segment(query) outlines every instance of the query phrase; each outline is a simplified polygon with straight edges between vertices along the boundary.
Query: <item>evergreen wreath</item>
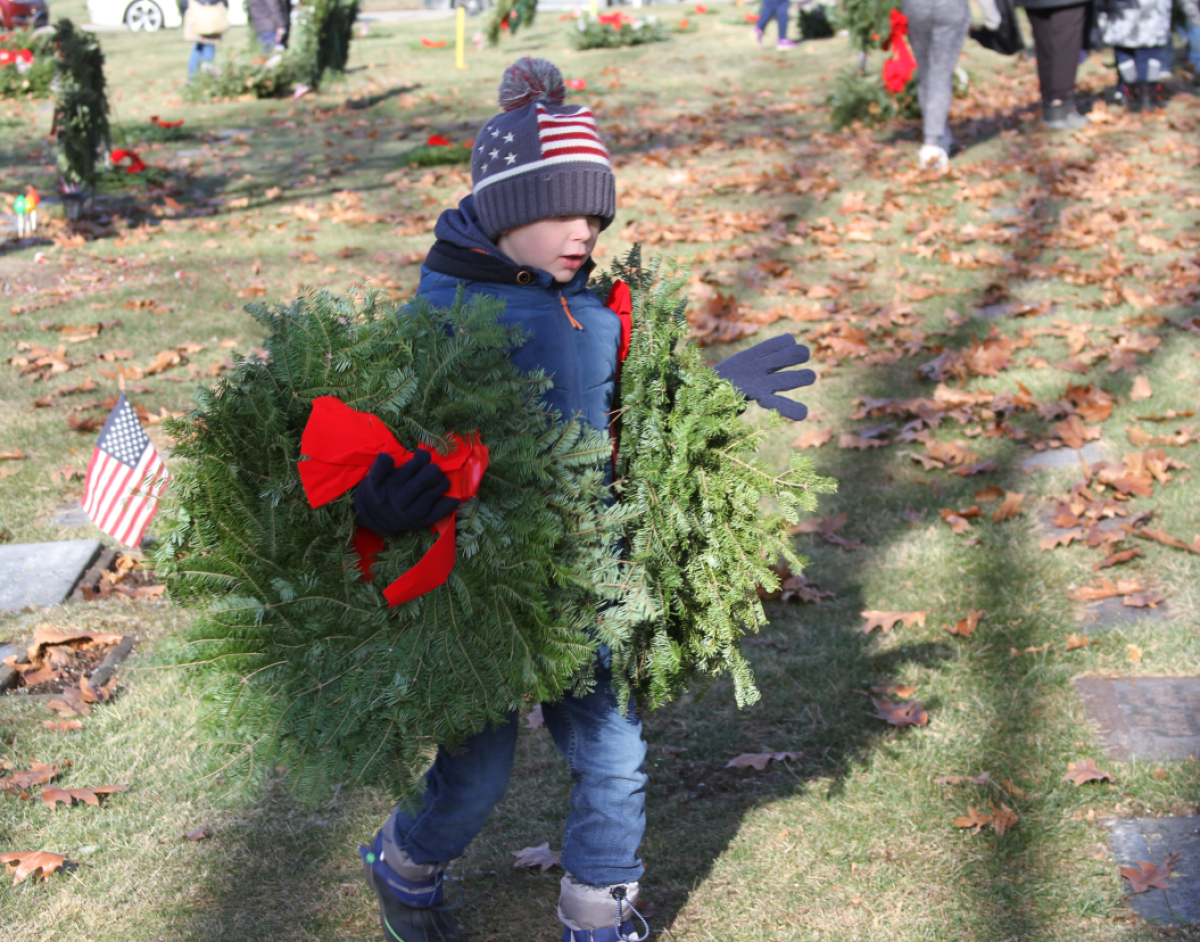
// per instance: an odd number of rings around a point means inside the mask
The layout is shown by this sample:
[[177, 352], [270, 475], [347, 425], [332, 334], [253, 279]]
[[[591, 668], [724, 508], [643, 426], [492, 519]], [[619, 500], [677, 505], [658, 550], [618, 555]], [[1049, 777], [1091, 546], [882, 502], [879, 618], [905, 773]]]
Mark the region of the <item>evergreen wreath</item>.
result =
[[[402, 313], [370, 296], [362, 303], [313, 292], [285, 307], [252, 311], [269, 330], [266, 359], [246, 358], [212, 390], [198, 390], [194, 412], [169, 426], [180, 462], [162, 512], [167, 524], [157, 563], [174, 595], [201, 608], [179, 656], [206, 690], [209, 728], [244, 761], [287, 765], [300, 792], [314, 796], [336, 783], [376, 783], [402, 793], [414, 786], [434, 745], [455, 743], [508, 715], [528, 700], [554, 700], [573, 684], [586, 688], [594, 655], [594, 581], [614, 579], [613, 538], [600, 531], [619, 511], [603, 507], [602, 465], [612, 453], [607, 437], [546, 413], [537, 403], [548, 381], [516, 371], [508, 356], [522, 336], [496, 322], [501, 303], [479, 297], [442, 311], [414, 301]], [[444, 444], [448, 434], [480, 431], [491, 458], [477, 496], [457, 511], [457, 560], [446, 584], [390, 610], [381, 590], [413, 566], [433, 541], [429, 532], [405, 533], [386, 541], [370, 584], [361, 580], [350, 538], [355, 528], [351, 493], [314, 511], [306, 501], [298, 470], [301, 436], [315, 398], [328, 395], [382, 420], [405, 448]]]
[[[622, 280], [632, 289], [633, 327], [629, 352], [621, 372], [616, 494], [625, 508], [623, 578], [618, 586], [600, 586], [610, 605], [601, 618], [600, 635], [613, 651], [614, 680], [623, 699], [632, 696], [642, 708], [652, 708], [679, 696], [691, 683], [729, 672], [739, 707], [759, 699], [750, 666], [739, 649], [741, 637], [767, 623], [756, 588], [774, 591], [780, 579], [770, 566], [783, 558], [799, 573], [805, 562], [795, 554], [787, 531], [803, 511], [815, 510], [817, 494], [834, 492], [837, 483], [814, 473], [810, 459], [793, 451], [787, 471], [769, 469], [756, 457], [766, 432], [741, 418], [747, 402], [737, 389], [710, 369], [696, 344], [688, 340], [686, 272], [662, 272], [660, 258], [642, 267], [640, 246], [635, 246], [624, 260], [615, 261], [607, 282]], [[772, 412], [767, 429], [785, 421]]]
[[535, 21], [537, 9], [537, 0], [499, 0], [492, 8], [486, 29], [486, 35], [489, 46], [498, 45], [504, 32], [514, 37], [520, 28], [530, 28]]

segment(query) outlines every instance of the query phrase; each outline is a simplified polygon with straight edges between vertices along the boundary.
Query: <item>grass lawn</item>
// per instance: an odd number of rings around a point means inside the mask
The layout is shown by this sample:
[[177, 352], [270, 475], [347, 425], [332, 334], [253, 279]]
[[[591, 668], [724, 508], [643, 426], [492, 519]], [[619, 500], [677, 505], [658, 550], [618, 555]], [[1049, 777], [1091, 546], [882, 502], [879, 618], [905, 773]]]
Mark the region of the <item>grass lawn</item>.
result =
[[[48, 204], [39, 245], [0, 244], [0, 342], [8, 358], [53, 353], [45, 368], [0, 364], [0, 450], [27, 456], [0, 462], [0, 528], [12, 543], [96, 536], [56, 524], [56, 508], [79, 498], [95, 434], [70, 427], [104, 415], [121, 367], [161, 446], [160, 415], [188, 409], [191, 391], [261, 341], [245, 303], [289, 300], [307, 285], [340, 291], [369, 282], [399, 299], [412, 296], [436, 216], [470, 190], [466, 167], [408, 169], [402, 156], [435, 133], [461, 144], [492, 114], [500, 70], [517, 55], [544, 55], [578, 78], [616, 157], [620, 211], [599, 250], [601, 265], [633, 244], [693, 262], [693, 323], [716, 359], [787, 329], [814, 347], [819, 382], [803, 393], [811, 419], [770, 439], [770, 457], [781, 462], [802, 433], [839, 491], [822, 502], [823, 522], [796, 536], [823, 600], [768, 602], [772, 625], [748, 644], [764, 699], [739, 712], [724, 681], [645, 718], [651, 757], [645, 888], [658, 937], [696, 942], [821, 940], [1149, 940], [1162, 933], [1133, 919], [1102, 822], [1113, 817], [1197, 814], [1200, 764], [1108, 761], [1071, 685], [1078, 676], [1197, 674], [1198, 555], [1146, 537], [1158, 528], [1188, 544], [1200, 529], [1192, 470], [1144, 458], [1149, 448], [1188, 466], [1200, 460], [1186, 417], [1196, 406], [1200, 365], [1192, 318], [1200, 286], [1198, 101], [1179, 88], [1164, 113], [1140, 120], [1113, 110], [1079, 134], [1039, 132], [1033, 62], [965, 49], [972, 89], [951, 114], [963, 151], [942, 179], [916, 172], [917, 125], [832, 132], [824, 99], [850, 55], [842, 38], [810, 43], [788, 53], [756, 49], [739, 8], [723, 4], [700, 16], [688, 5], [653, 8], [670, 24], [686, 16], [699, 29], [660, 45], [577, 53], [556, 11], [454, 71], [452, 20], [378, 24], [353, 44], [350, 74], [305, 99], [188, 104], [182, 97], [187, 48], [178, 35], [104, 34], [116, 142], [152, 165], [145, 177], [113, 175], [85, 231], [69, 233]], [[66, 765], [62, 787], [132, 783], [101, 806], [58, 809], [0, 794], [0, 851], [49, 849], [75, 862], [45, 882], [0, 889], [0, 922], [8, 939], [105, 942], [377, 939], [377, 916], [355, 854], [389, 810], [382, 793], [346, 790], [316, 809], [298, 805], [279, 779], [235, 783], [207, 763], [198, 701], [165, 656], [189, 616], [174, 605], [107, 601], [3, 617], [0, 641], [28, 637], [39, 623], [135, 632], [142, 642], [121, 674], [121, 693], [68, 734], [43, 729], [45, 702], [0, 697], [0, 759], [21, 770], [32, 760]], [[460, 919], [470, 942], [555, 939], [558, 872], [514, 871], [510, 851], [560, 839], [570, 780], [544, 729], [523, 730], [511, 793], [455, 871], [468, 891]], [[0, 101], [0, 192], [53, 184], [49, 103]], [[1086, 646], [1067, 645], [1086, 609], [1073, 593], [1108, 576], [1165, 598], [1166, 618], [1141, 618], [1135, 606]], [[872, 687], [913, 687], [929, 724], [897, 729], [870, 715]], [[1110, 467], [1049, 471], [1022, 471], [1026, 457], [1091, 440]], [[1018, 816], [1006, 834], [955, 827], [955, 818], [994, 805]], [[862, 633], [863, 611], [926, 612], [925, 622]], [[1076, 786], [1061, 780], [1069, 763], [1093, 758], [1116, 780]], [[1094, 94], [1111, 83], [1111, 52], [1082, 66], [1080, 87]], [[736, 754], [803, 752], [760, 771], [724, 767]], [[1003, 492], [1024, 494], [1016, 515], [996, 520]], [[985, 613], [970, 636], [947, 632], [973, 610]], [[986, 784], [942, 785], [935, 778], [986, 773]], [[1142, 554], [1102, 571], [1093, 566], [1127, 548]], [[150, 116], [187, 122], [173, 136], [151, 126]], [[1104, 533], [1102, 517], [1141, 531]], [[234, 30], [221, 55], [249, 42]], [[1039, 548], [1075, 529], [1070, 545]]]

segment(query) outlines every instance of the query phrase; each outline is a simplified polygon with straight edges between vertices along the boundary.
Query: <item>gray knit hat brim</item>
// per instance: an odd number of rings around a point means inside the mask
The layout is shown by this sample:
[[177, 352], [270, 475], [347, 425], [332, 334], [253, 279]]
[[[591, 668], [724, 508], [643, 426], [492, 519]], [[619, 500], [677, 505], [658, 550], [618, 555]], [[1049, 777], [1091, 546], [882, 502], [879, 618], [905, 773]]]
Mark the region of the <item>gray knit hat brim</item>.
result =
[[614, 220], [616, 211], [615, 179], [610, 169], [585, 163], [554, 166], [552, 171], [543, 172], [533, 171], [478, 190], [475, 195], [475, 206], [484, 232], [493, 242], [503, 233], [543, 219], [580, 215], [600, 217], [602, 230], [608, 228]]

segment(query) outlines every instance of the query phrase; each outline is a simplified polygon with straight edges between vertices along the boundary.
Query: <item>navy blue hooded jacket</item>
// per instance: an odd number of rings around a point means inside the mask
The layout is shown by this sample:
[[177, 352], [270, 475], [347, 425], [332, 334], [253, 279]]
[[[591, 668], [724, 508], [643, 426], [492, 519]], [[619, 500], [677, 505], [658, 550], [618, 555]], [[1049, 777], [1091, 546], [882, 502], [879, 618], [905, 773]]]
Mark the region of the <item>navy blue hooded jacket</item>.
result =
[[522, 325], [529, 339], [511, 354], [512, 363], [525, 373], [543, 370], [554, 386], [545, 396], [546, 403], [568, 420], [579, 416], [596, 430], [607, 431], [613, 406], [621, 335], [620, 318], [586, 287], [594, 263], [589, 260], [568, 283], [560, 284], [547, 272], [517, 264], [502, 253], [481, 231], [472, 196], [468, 195], [456, 209], [443, 212], [434, 228], [437, 240], [423, 264], [417, 295], [438, 306], [451, 306], [461, 285], [468, 292], [505, 300], [504, 323]]

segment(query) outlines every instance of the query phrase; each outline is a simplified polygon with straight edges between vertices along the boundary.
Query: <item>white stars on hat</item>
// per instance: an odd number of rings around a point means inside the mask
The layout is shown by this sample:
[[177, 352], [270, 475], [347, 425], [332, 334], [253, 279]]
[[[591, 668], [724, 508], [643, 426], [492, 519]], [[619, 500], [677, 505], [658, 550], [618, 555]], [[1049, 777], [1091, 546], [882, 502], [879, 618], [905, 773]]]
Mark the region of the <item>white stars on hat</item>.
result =
[[503, 141], [506, 143], [512, 143], [514, 139], [514, 135], [511, 131], [504, 136]]
[[486, 129], [491, 131], [491, 135], [494, 139], [499, 136], [500, 132], [498, 128], [493, 127], [493, 128]]
[[506, 164], [510, 166], [517, 160], [517, 155], [510, 152], [505, 157]]
[[492, 159], [497, 159], [499, 156], [499, 149], [493, 149], [489, 155]]

